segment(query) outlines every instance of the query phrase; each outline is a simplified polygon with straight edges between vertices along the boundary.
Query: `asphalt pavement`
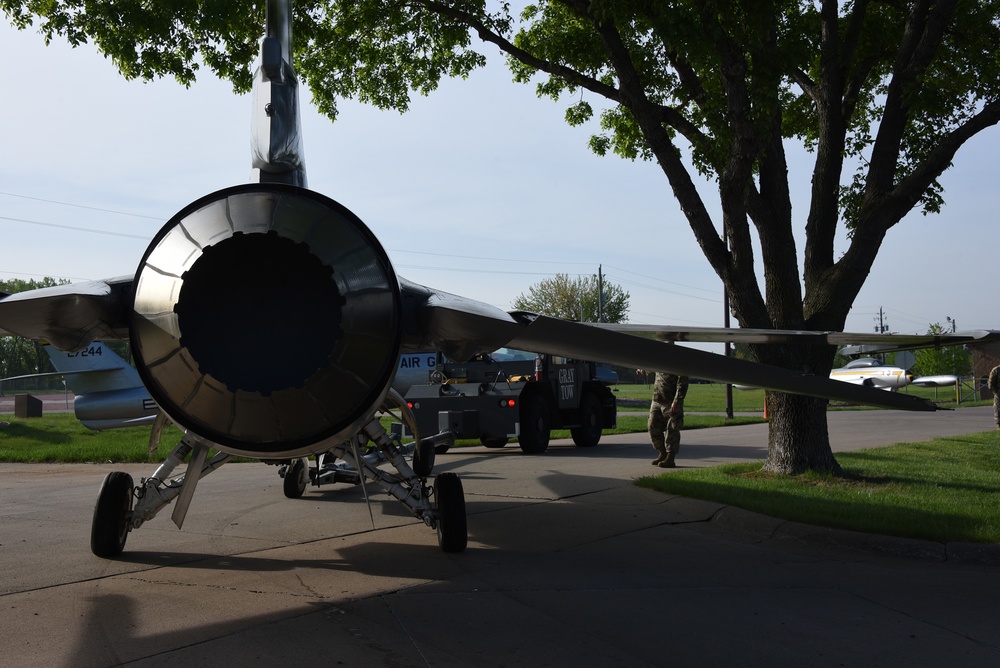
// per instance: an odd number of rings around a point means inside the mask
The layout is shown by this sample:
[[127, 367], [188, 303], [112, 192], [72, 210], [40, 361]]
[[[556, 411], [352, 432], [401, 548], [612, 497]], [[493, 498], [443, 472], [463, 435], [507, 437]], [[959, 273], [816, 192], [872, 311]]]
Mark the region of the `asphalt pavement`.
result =
[[[543, 456], [524, 456], [516, 447], [460, 449], [439, 456], [436, 471], [456, 471], [465, 485], [471, 543], [460, 555], [440, 552], [434, 533], [382, 494], [374, 494], [370, 513], [360, 488], [340, 485], [309, 491], [299, 500], [285, 499], [275, 468], [261, 464], [229, 464], [201, 482], [183, 530], [174, 528], [167, 510], [130, 536], [121, 559], [101, 560], [89, 552], [90, 518], [100, 481], [109, 470], [124, 469], [138, 479], [155, 466], [71, 465], [0, 465], [0, 648], [5, 666], [114, 666], [346, 665], [351, 666], [946, 666], [1000, 665], [1000, 582], [996, 547], [909, 541], [798, 525], [711, 503], [636, 488], [633, 478], [659, 472], [648, 464], [653, 454], [644, 434], [607, 437], [593, 450], [556, 441]], [[874, 411], [829, 414], [835, 451], [991, 430], [989, 407], [927, 414]], [[679, 465], [685, 467], [761, 459], [766, 452], [767, 424], [685, 431]]]

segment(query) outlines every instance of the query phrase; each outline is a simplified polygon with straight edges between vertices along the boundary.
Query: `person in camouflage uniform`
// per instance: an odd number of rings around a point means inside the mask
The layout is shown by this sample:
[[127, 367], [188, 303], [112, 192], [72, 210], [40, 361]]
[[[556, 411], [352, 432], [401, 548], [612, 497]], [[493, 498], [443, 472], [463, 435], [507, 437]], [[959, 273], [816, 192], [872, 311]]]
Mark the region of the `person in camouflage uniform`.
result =
[[689, 377], [657, 372], [655, 376], [654, 391], [648, 421], [648, 429], [652, 444], [659, 454], [651, 463], [664, 468], [675, 468], [675, 457], [679, 451], [680, 441], [680, 431], [683, 427], [684, 418], [683, 405], [689, 384]]
[[994, 411], [994, 417], [996, 425], [996, 429], [1000, 430], [1000, 364], [992, 369], [988, 377], [987, 387], [994, 395], [993, 403]]

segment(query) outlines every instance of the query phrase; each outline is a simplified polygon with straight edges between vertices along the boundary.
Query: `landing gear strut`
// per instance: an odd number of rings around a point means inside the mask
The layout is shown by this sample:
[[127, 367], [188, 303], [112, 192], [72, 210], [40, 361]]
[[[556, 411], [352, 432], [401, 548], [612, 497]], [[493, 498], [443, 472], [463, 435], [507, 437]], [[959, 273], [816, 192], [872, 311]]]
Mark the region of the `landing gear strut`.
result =
[[[404, 445], [387, 433], [375, 416], [353, 438], [331, 448], [321, 457], [315, 469], [310, 468], [306, 459], [297, 459], [287, 464], [281, 472], [285, 496], [293, 498], [301, 497], [309, 483], [319, 485], [328, 474], [329, 482], [373, 482], [405, 505], [413, 515], [438, 532], [440, 547], [447, 552], [460, 552], [468, 545], [464, 495], [460, 481], [454, 473], [440, 474], [432, 488], [427, 484], [433, 468], [435, 447], [453, 443], [454, 436], [448, 432]], [[91, 550], [97, 557], [110, 558], [122, 553], [129, 534], [177, 498], [172, 517], [177, 526], [181, 527], [197, 482], [226, 462], [231, 455], [220, 450], [209, 459], [208, 452], [216, 446], [188, 432], [150, 478], [144, 478], [136, 486], [129, 474], [117, 471], [108, 474], [101, 487], [92, 521]], [[381, 411], [399, 410], [412, 432], [416, 434], [416, 421], [399, 394], [391, 390]], [[190, 456], [185, 473], [174, 476], [172, 471]], [[391, 464], [395, 473], [378, 468], [385, 463]], [[412, 466], [404, 456], [412, 453]]]
[[[316, 466], [310, 466], [307, 459], [298, 459], [279, 467], [279, 474], [284, 480], [283, 488], [286, 497], [299, 498], [307, 485], [318, 486], [339, 482], [359, 485], [363, 480], [373, 482], [406, 506], [413, 515], [438, 532], [440, 548], [447, 552], [460, 552], [467, 546], [467, 525], [463, 487], [454, 472], [438, 475], [432, 487], [427, 484], [434, 466], [435, 453], [452, 446], [455, 437], [448, 431], [420, 440], [415, 418], [403, 398], [391, 390], [379, 412], [403, 422], [415, 440], [404, 443], [400, 432], [387, 433], [377, 418], [373, 418], [352, 440], [339, 444], [316, 458]], [[379, 468], [388, 463], [395, 471]]]
[[[180, 528], [186, 514], [187, 506], [198, 480], [218, 468], [229, 459], [230, 454], [219, 452], [206, 461], [208, 447], [206, 443], [186, 435], [150, 478], [143, 478], [139, 485], [134, 485], [132, 477], [127, 473], [116, 470], [108, 474], [102, 484], [95, 507], [92, 523], [91, 540], [91, 552], [101, 558], [113, 558], [123, 551], [129, 532], [137, 529], [175, 499], [181, 497], [173, 513], [173, 520]], [[184, 474], [172, 476], [173, 470], [185, 460], [190, 453], [191, 459]]]

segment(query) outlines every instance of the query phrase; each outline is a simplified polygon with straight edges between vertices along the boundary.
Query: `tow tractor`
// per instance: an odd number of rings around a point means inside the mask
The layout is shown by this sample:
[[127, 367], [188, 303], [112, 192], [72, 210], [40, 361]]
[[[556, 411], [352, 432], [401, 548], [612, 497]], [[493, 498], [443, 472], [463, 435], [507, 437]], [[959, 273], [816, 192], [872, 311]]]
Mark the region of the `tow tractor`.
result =
[[[593, 447], [599, 443], [604, 428], [615, 428], [617, 420], [616, 400], [608, 385], [616, 381], [615, 375], [608, 367], [591, 362], [537, 354], [505, 348], [464, 363], [456, 363], [440, 360], [429, 384], [412, 385], [404, 397], [416, 420], [419, 435], [449, 433], [456, 439], [477, 439], [488, 448], [502, 448], [513, 438], [517, 438], [522, 452], [530, 454], [542, 453], [548, 448], [551, 429], [569, 428], [574, 444], [580, 447]], [[437, 453], [446, 452], [453, 442], [443, 440], [434, 447]]]

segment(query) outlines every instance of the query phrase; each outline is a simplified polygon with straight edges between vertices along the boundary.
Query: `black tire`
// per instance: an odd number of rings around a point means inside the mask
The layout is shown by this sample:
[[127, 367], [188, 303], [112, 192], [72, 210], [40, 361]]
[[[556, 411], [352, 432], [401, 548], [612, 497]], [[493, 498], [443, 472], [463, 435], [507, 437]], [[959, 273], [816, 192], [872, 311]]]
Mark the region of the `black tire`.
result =
[[431, 475], [435, 461], [435, 448], [430, 442], [424, 441], [420, 441], [415, 444], [412, 460], [412, 468], [415, 474], [421, 478], [426, 478]]
[[497, 449], [502, 448], [508, 443], [508, 437], [493, 437], [481, 436], [480, 439], [481, 443], [484, 447]]
[[283, 490], [284, 494], [287, 498], [294, 499], [301, 498], [303, 495], [308, 483], [308, 459], [300, 458], [293, 461], [288, 467], [285, 473], [283, 481]]
[[539, 454], [545, 452], [549, 444], [551, 421], [548, 403], [543, 396], [536, 394], [528, 399], [522, 406], [521, 427], [519, 438], [519, 444], [522, 451], [527, 454]]
[[463, 487], [460, 479], [455, 473], [447, 472], [437, 476], [434, 483], [434, 496], [436, 500], [438, 515], [436, 524], [439, 546], [444, 552], [455, 553], [464, 551], [468, 542], [466, 513]]
[[450, 449], [451, 445], [447, 443], [443, 444], [435, 445], [434, 449], [435, 453], [440, 454], [444, 454]]
[[571, 428], [571, 435], [576, 447], [594, 447], [599, 443], [602, 433], [602, 408], [599, 398], [591, 392], [585, 392], [582, 397], [579, 409], [580, 417], [580, 426]]
[[92, 523], [91, 548], [93, 555], [104, 558], [111, 558], [121, 554], [125, 546], [130, 526], [133, 492], [133, 482], [130, 474], [115, 471], [108, 474], [102, 484], [95, 507]]

